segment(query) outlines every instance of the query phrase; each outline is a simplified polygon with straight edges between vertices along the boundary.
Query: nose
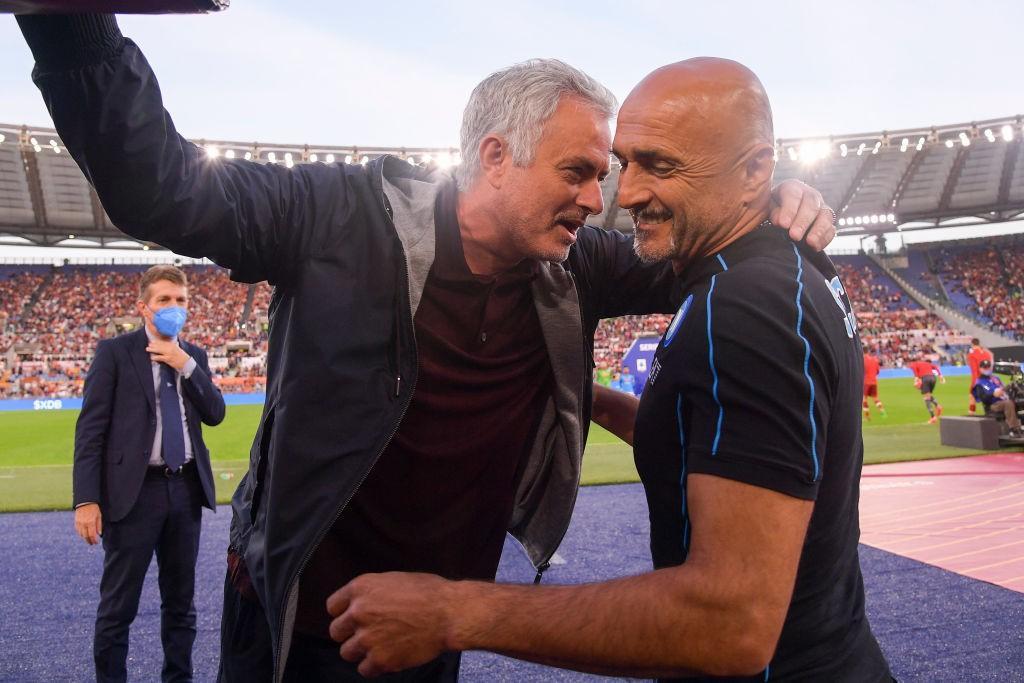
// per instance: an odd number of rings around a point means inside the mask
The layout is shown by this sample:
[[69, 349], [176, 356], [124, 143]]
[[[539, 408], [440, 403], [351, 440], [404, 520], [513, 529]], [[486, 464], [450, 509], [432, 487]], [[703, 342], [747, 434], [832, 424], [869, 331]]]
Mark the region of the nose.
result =
[[636, 177], [636, 173], [633, 169], [634, 164], [621, 171], [618, 178], [618, 187], [616, 200], [620, 207], [627, 210], [641, 208], [651, 201], [651, 194]]
[[590, 215], [598, 215], [602, 213], [604, 204], [602, 188], [599, 179], [596, 178], [584, 184], [582, 189], [577, 198], [576, 204], [586, 211]]

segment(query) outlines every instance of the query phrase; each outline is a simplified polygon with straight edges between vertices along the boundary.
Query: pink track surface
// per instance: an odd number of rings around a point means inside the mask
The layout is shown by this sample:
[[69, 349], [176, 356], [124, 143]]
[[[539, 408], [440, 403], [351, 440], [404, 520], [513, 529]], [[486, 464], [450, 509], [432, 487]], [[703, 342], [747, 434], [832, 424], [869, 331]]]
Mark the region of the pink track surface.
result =
[[871, 546], [1024, 593], [1024, 452], [961, 458], [865, 466], [861, 483], [861, 541]]

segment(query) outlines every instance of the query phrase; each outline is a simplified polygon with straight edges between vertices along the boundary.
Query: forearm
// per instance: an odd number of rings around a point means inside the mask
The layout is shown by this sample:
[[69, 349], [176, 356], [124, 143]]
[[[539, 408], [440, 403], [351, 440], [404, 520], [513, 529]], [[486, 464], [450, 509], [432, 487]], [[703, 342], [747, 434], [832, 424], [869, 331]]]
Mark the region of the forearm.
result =
[[672, 677], [702, 674], [723, 675], [754, 675], [765, 667], [759, 649], [749, 635], [758, 631], [756, 599], [739, 600], [731, 590], [696, 568], [684, 566], [605, 583], [580, 586], [518, 586], [465, 582], [453, 583], [453, 611], [449, 645], [452, 650], [484, 649], [549, 665], [601, 674], [638, 677]]
[[624, 392], [614, 390], [599, 384], [594, 383], [593, 394], [594, 398], [592, 416], [593, 421], [628, 444], [632, 445], [635, 420], [639, 402], [637, 397]]
[[[136, 238], [156, 242], [186, 256], [207, 256], [220, 264], [240, 271], [239, 277], [267, 278], [257, 259], [248, 257], [238, 227], [254, 216], [243, 216], [244, 207], [269, 207], [256, 201], [245, 204], [233, 196], [238, 188], [258, 183], [224, 160], [213, 162], [200, 149], [180, 136], [164, 106], [157, 79], [138, 47], [122, 36], [112, 15], [25, 15], [17, 18], [36, 61], [33, 76], [64, 145], [96, 190], [109, 217], [123, 231]], [[256, 196], [273, 195], [277, 179], [254, 163], [248, 172], [264, 182]], [[266, 210], [260, 217], [265, 225], [274, 217]]]

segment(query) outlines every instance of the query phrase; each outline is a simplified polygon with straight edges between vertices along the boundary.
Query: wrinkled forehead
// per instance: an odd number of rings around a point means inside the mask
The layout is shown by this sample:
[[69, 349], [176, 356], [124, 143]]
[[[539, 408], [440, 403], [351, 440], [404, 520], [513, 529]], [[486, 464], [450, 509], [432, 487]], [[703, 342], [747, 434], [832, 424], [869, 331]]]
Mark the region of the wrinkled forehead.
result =
[[545, 122], [537, 150], [545, 156], [558, 157], [587, 157], [598, 165], [603, 158], [606, 162], [611, 140], [610, 127], [608, 118], [587, 104], [573, 97], [565, 97], [559, 103], [554, 114]]

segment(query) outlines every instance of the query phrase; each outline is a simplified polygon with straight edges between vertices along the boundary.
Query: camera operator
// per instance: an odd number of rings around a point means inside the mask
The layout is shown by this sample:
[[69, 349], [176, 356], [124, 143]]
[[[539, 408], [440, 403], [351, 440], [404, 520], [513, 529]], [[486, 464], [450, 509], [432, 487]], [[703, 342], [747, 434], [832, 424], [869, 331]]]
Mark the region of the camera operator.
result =
[[972, 394], [976, 401], [986, 406], [988, 412], [995, 413], [1001, 412], [1005, 415], [1006, 423], [1010, 430], [1010, 436], [1014, 438], [1022, 438], [1021, 423], [1017, 415], [1015, 401], [1009, 397], [1002, 381], [993, 373], [992, 360], [984, 359], [979, 364], [980, 375], [972, 389]]

